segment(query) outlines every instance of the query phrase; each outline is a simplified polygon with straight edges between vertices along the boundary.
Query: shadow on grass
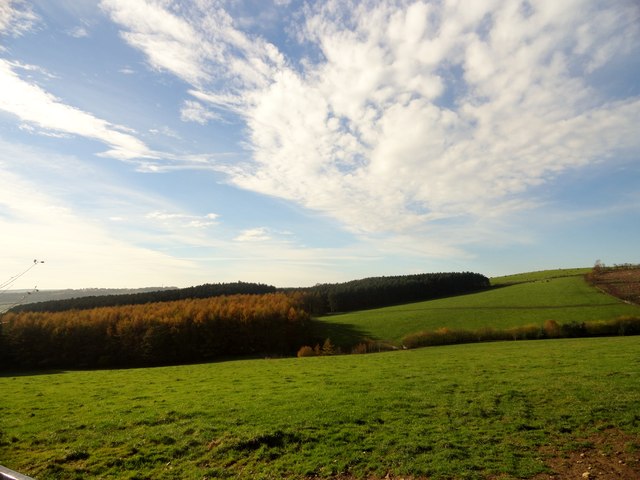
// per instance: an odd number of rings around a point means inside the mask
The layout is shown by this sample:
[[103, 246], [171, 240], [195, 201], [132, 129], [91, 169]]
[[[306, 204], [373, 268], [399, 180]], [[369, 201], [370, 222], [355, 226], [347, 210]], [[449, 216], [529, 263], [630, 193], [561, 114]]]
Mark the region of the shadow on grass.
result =
[[67, 370], [53, 369], [44, 369], [34, 370], [25, 368], [24, 370], [19, 370], [15, 368], [11, 370], [0, 370], [0, 378], [21, 377], [37, 376], [46, 375], [67, 373]]
[[374, 338], [368, 333], [354, 325], [350, 324], [333, 322], [328, 322], [318, 319], [314, 319], [312, 324], [311, 333], [314, 342], [321, 345], [324, 340], [329, 338], [334, 345], [343, 349], [349, 349], [354, 346], [367, 340], [379, 340]]

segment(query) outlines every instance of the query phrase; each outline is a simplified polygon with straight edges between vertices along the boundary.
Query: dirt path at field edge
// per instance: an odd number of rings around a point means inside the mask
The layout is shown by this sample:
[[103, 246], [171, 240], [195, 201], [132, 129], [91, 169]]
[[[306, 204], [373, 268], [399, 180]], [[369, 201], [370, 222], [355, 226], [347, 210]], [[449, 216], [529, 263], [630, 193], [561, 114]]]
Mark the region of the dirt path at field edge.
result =
[[591, 480], [640, 480], [640, 436], [627, 434], [615, 428], [611, 428], [602, 431], [580, 440], [573, 442], [577, 447], [563, 451], [550, 447], [545, 447], [540, 450], [551, 472], [534, 476], [532, 480], [586, 479]]
[[[566, 449], [555, 446], [547, 446], [540, 449], [540, 453], [550, 472], [536, 475], [527, 480], [640, 480], [640, 436], [628, 434], [614, 428], [610, 428], [581, 439], [574, 439], [570, 440], [576, 447]], [[384, 477], [367, 477], [367, 480], [429, 480], [429, 477], [415, 476], [398, 476], [388, 475]], [[486, 480], [514, 480], [514, 477], [507, 475], [489, 475]], [[354, 477], [347, 475], [337, 475], [332, 480], [354, 480]]]

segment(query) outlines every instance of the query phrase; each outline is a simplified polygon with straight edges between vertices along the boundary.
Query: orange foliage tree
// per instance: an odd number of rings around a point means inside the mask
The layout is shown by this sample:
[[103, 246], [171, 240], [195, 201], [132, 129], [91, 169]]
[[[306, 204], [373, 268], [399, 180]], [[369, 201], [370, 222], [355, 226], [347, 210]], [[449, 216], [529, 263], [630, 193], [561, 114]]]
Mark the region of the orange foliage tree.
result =
[[303, 308], [299, 294], [274, 293], [262, 295], [237, 295], [140, 305], [132, 305], [60, 312], [37, 312], [7, 313], [2, 316], [2, 345], [5, 350], [2, 367], [48, 368], [53, 367], [81, 368], [115, 366], [155, 365], [202, 361], [224, 356], [270, 354], [295, 354], [299, 346], [309, 340], [309, 316]]

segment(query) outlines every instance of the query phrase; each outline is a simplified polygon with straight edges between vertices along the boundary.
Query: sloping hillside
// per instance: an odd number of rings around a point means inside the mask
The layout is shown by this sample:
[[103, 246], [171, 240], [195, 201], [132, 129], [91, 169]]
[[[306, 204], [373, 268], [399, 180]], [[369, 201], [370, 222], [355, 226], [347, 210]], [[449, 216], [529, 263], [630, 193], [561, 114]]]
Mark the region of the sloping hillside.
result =
[[488, 327], [499, 329], [534, 324], [541, 324], [546, 320], [554, 320], [559, 323], [606, 320], [625, 315], [640, 315], [640, 307], [628, 304], [602, 292], [587, 283], [583, 277], [590, 269], [573, 269], [528, 273], [492, 279], [493, 289], [477, 293], [378, 309], [368, 310], [339, 315], [320, 317], [329, 334], [334, 328], [338, 333], [338, 344], [341, 337], [348, 338], [348, 332], [382, 340], [396, 342], [408, 334], [423, 330], [433, 330], [443, 327], [458, 329], [474, 329]]

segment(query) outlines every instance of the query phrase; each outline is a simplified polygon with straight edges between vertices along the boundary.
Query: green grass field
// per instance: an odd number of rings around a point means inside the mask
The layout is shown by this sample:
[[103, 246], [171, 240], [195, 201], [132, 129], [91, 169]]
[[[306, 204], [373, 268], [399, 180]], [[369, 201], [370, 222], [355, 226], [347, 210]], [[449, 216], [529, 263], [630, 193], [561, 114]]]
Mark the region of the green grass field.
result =
[[337, 315], [331, 315], [320, 318], [328, 335], [334, 335], [336, 344], [348, 342], [354, 335], [350, 335], [351, 331], [376, 339], [398, 343], [405, 335], [423, 330], [433, 330], [443, 327], [455, 329], [474, 329], [485, 327], [501, 329], [532, 324], [542, 325], [545, 320], [554, 320], [560, 323], [607, 320], [624, 315], [640, 316], [640, 307], [628, 304], [601, 292], [586, 283], [582, 276], [589, 269], [573, 269], [530, 273], [493, 279], [491, 283], [499, 288], [473, 294]]
[[[588, 435], [601, 429], [616, 428], [636, 436], [640, 433], [640, 336], [461, 345], [367, 355], [268, 360], [252, 360], [147, 369], [61, 372], [0, 377], [0, 464], [41, 479], [102, 479], [325, 478], [383, 478], [387, 475], [441, 478], [477, 479], [504, 474], [499, 478], [525, 478], [546, 470], [540, 447], [562, 450], [578, 447]], [[631, 442], [626, 448], [640, 450], [640, 444]]]
[[501, 285], [541, 281], [557, 278], [583, 276], [591, 271], [591, 268], [574, 268], [568, 269], [545, 270], [521, 273], [510, 275], [491, 278], [491, 285]]

